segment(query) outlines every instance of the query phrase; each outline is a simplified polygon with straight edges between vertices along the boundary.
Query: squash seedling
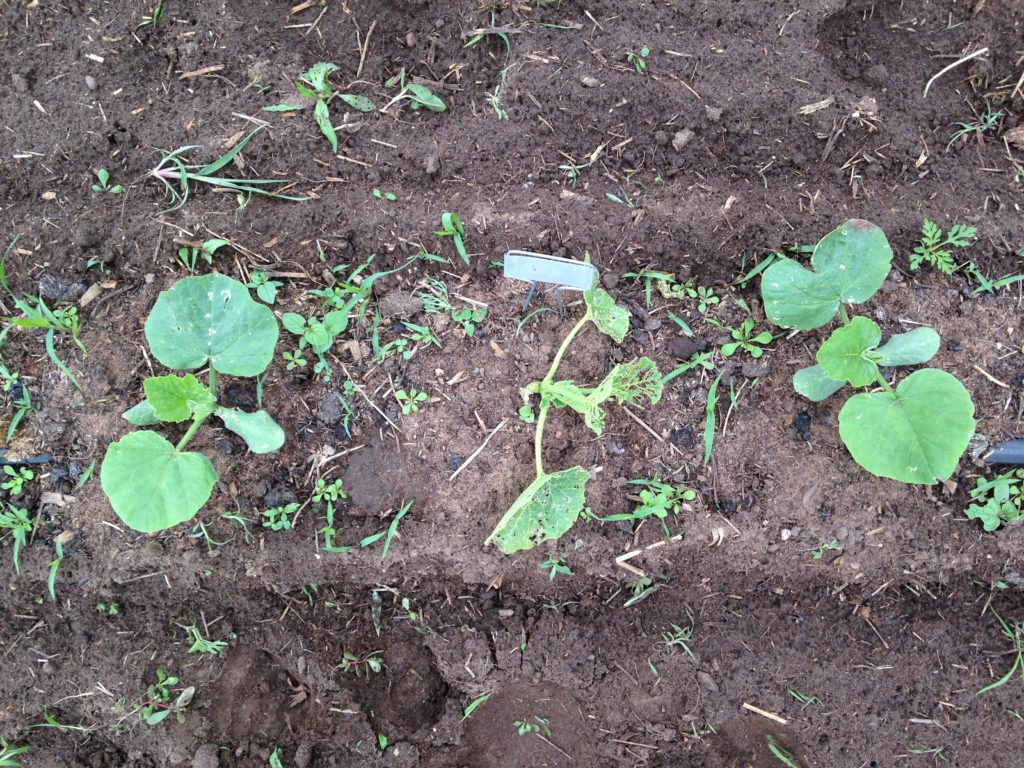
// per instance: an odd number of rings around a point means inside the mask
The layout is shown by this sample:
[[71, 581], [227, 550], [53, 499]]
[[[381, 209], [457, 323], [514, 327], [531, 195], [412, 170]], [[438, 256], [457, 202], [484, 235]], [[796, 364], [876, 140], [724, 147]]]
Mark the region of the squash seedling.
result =
[[868, 317], [848, 317], [846, 306], [867, 301], [878, 291], [891, 269], [892, 251], [882, 229], [864, 220], [850, 220], [820, 240], [811, 257], [811, 271], [793, 259], [779, 258], [762, 273], [761, 291], [767, 318], [778, 326], [803, 330], [816, 329], [832, 321], [838, 311], [843, 323], [817, 351], [817, 365], [797, 371], [792, 381], [797, 392], [813, 401], [822, 401], [848, 384], [858, 388], [877, 387], [881, 390], [852, 395], [839, 412], [839, 434], [854, 460], [870, 473], [908, 483], [930, 484], [950, 478], [975, 429], [974, 405], [965, 386], [951, 374], [932, 368], [915, 371], [893, 388], [880, 369], [923, 364], [939, 350], [940, 336], [931, 328], [921, 327], [892, 336], [883, 346], [881, 328]]
[[243, 283], [219, 274], [184, 278], [160, 294], [143, 328], [154, 357], [167, 368], [184, 372], [208, 367], [209, 382], [205, 386], [192, 374], [149, 377], [144, 383], [145, 399], [124, 414], [124, 418], [138, 426], [192, 421], [176, 446], [155, 431], [135, 431], [108, 446], [101, 470], [101, 485], [117, 515], [132, 529], [146, 533], [161, 531], [193, 518], [208, 500], [218, 476], [210, 460], [201, 453], [183, 450], [209, 416], [218, 416], [227, 429], [238, 434], [255, 454], [277, 451], [284, 442], [284, 432], [264, 410], [248, 413], [217, 404], [217, 374], [257, 377], [271, 362], [279, 334], [277, 321], [269, 308], [253, 300]]
[[[375, 104], [367, 97], [354, 94], [336, 92], [329, 82], [329, 75], [339, 70], [338, 66], [330, 62], [318, 62], [305, 72], [295, 84], [300, 95], [314, 101], [314, 118], [322, 134], [328, 139], [333, 152], [337, 153], [338, 147], [337, 134], [330, 118], [329, 103], [336, 97], [354, 109], [361, 112], [373, 112], [376, 108]], [[303, 110], [308, 105], [283, 103], [277, 105], [264, 107], [264, 111], [277, 112], [289, 112]]]
[[599, 435], [603, 432], [606, 416], [603, 406], [610, 399], [622, 404], [640, 405], [643, 397], [654, 405], [661, 398], [663, 384], [661, 375], [655, 363], [648, 358], [640, 358], [632, 362], [615, 365], [602, 382], [593, 388], [582, 388], [568, 380], [554, 381], [555, 374], [570, 344], [589, 322], [618, 343], [623, 341], [629, 329], [629, 316], [605, 290], [594, 288], [584, 293], [587, 311], [562, 342], [545, 377], [528, 385], [521, 392], [527, 404], [519, 413], [528, 422], [533, 416], [529, 401], [535, 395], [540, 398], [536, 419], [535, 446], [536, 478], [512, 504], [484, 543], [494, 544], [506, 554], [530, 549], [544, 541], [558, 539], [572, 527], [583, 510], [585, 499], [585, 487], [590, 475], [588, 469], [578, 466], [552, 473], [545, 472], [542, 457], [543, 432], [550, 407], [568, 407], [582, 415], [587, 426]]

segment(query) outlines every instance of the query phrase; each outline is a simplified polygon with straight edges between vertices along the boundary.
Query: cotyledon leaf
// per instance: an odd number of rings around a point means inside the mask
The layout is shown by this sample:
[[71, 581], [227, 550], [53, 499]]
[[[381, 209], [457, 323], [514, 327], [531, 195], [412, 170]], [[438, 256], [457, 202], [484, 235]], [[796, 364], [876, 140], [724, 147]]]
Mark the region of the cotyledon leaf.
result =
[[848, 400], [839, 413], [840, 436], [856, 462], [873, 474], [909, 483], [929, 484], [949, 479], [975, 430], [974, 405], [966, 388], [951, 374], [935, 369], [923, 369], [910, 374], [893, 392], [858, 393]]
[[551, 474], [538, 477], [521, 493], [485, 541], [485, 545], [493, 543], [505, 554], [531, 549], [546, 540], [556, 540], [569, 530], [575, 523], [583, 509], [585, 501], [585, 487], [590, 474], [586, 469], [577, 466]]
[[776, 325], [806, 330], [817, 328], [832, 320], [841, 304], [861, 303], [868, 299], [880, 288], [891, 268], [892, 251], [883, 231], [875, 225], [863, 220], [855, 219], [846, 222], [820, 240], [811, 258], [812, 271], [791, 259], [780, 259], [767, 268], [762, 277], [761, 288], [766, 317]]
[[793, 386], [797, 392], [811, 401], [818, 402], [826, 399], [846, 385], [846, 381], [837, 381], [829, 377], [819, 364], [798, 370], [793, 377]]
[[223, 422], [225, 427], [243, 438], [253, 453], [261, 454], [276, 451], [283, 445], [285, 438], [284, 430], [263, 410], [250, 413], [224, 407], [218, 407], [214, 412]]
[[152, 431], [137, 431], [129, 434], [108, 446], [101, 469], [101, 485], [114, 510], [126, 525], [135, 530], [148, 533], [161, 531], [192, 518], [208, 500], [218, 475], [209, 459], [201, 453], [178, 451], [169, 441]]
[[147, 399], [143, 399], [140, 403], [123, 413], [122, 417], [131, 423], [140, 426], [151, 426], [159, 424], [160, 420], [156, 415], [153, 406]]
[[938, 351], [941, 341], [938, 333], [929, 327], [919, 327], [910, 331], [894, 335], [883, 345], [874, 351], [873, 357], [879, 365], [885, 367], [915, 365], [923, 364], [932, 358]]
[[840, 381], [847, 381], [855, 387], [867, 386], [877, 379], [878, 369], [876, 363], [866, 357], [864, 353], [875, 348], [881, 339], [881, 331], [878, 325], [868, 318], [857, 316], [850, 323], [835, 330], [829, 338], [823, 343], [816, 356], [818, 364], [829, 378]]
[[181, 279], [167, 291], [161, 292], [145, 324], [145, 334], [155, 357], [164, 365], [172, 369], [187, 370], [199, 368], [209, 363], [219, 372], [239, 376], [255, 376], [262, 372], [271, 361], [278, 338], [278, 325], [272, 311], [266, 306], [254, 301], [244, 284], [218, 273]]

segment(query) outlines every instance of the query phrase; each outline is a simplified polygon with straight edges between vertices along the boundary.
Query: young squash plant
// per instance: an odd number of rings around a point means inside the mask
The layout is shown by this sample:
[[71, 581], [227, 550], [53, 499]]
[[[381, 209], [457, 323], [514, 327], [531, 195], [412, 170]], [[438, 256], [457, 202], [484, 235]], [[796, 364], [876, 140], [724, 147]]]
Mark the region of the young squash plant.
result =
[[795, 390], [812, 401], [822, 401], [846, 386], [877, 388], [851, 396], [839, 413], [840, 436], [855, 461], [872, 474], [908, 483], [930, 484], [950, 478], [975, 429], [974, 405], [967, 389], [951, 374], [934, 368], [914, 371], [893, 388], [880, 369], [924, 364], [938, 352], [941, 337], [932, 329], [924, 326], [892, 336], [883, 345], [881, 328], [867, 317], [848, 317], [846, 306], [865, 302], [877, 292], [890, 271], [893, 252], [882, 230], [869, 222], [857, 219], [848, 221], [822, 239], [813, 250], [810, 270], [790, 258], [780, 258], [763, 272], [761, 291], [768, 320], [779, 326], [803, 330], [817, 329], [832, 321], [838, 312], [842, 323], [821, 346], [816, 355], [817, 365], [796, 371], [793, 381]]
[[[543, 433], [550, 407], [567, 407], [582, 415], [587, 426], [600, 436], [604, 427], [606, 415], [603, 405], [609, 401], [640, 406], [644, 397], [653, 405], [660, 400], [663, 384], [662, 377], [654, 361], [645, 357], [629, 363], [617, 364], [595, 388], [580, 387], [568, 380], [555, 381], [554, 377], [567, 350], [574, 339], [591, 322], [604, 334], [621, 344], [629, 328], [629, 318], [626, 310], [618, 306], [606, 291], [596, 288], [584, 293], [587, 311], [562, 342], [545, 377], [520, 390], [526, 404], [519, 413], [526, 422], [536, 421], [535, 444], [536, 477], [512, 504], [484, 543], [494, 544], [505, 554], [531, 549], [545, 540], [557, 540], [572, 527], [583, 510], [585, 502], [585, 487], [591, 473], [581, 465], [549, 474], [544, 468], [542, 456]], [[540, 396], [536, 416], [528, 402], [534, 396]]]
[[276, 318], [268, 307], [253, 300], [244, 284], [218, 273], [182, 279], [160, 294], [143, 328], [154, 357], [167, 368], [182, 372], [208, 367], [208, 382], [205, 386], [194, 374], [154, 376], [144, 382], [145, 399], [122, 416], [138, 427], [192, 421], [181, 439], [174, 445], [155, 431], [135, 431], [109, 445], [101, 469], [101, 485], [117, 515], [132, 529], [147, 533], [161, 531], [190, 519], [205, 505], [219, 476], [210, 460], [201, 453], [183, 450], [209, 416], [219, 417], [226, 428], [242, 437], [254, 453], [269, 453], [282, 447], [285, 432], [264, 410], [249, 413], [218, 405], [218, 374], [256, 378], [272, 360], [279, 332]]

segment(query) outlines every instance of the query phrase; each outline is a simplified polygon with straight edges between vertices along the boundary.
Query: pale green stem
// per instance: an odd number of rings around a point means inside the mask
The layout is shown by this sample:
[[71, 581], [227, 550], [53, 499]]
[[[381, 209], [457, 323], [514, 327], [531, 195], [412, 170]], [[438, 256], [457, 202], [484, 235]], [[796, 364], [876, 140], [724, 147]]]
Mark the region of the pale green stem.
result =
[[556, 353], [548, 373], [540, 383], [540, 393], [541, 399], [535, 435], [535, 461], [538, 478], [544, 476], [542, 453], [542, 443], [547, 414], [551, 403], [545, 399], [543, 390], [545, 385], [551, 383], [566, 352], [572, 341], [591, 319], [591, 313], [589, 309], [564, 339]]
[[844, 306], [841, 303], [839, 306], [839, 310], [842, 321], [844, 325], [849, 325], [851, 321]]
[[[183, 449], [191, 439], [199, 428], [205, 421], [209, 414], [194, 420], [177, 445], [175, 449], [179, 451]], [[217, 372], [211, 365], [209, 368], [209, 388], [213, 395], [216, 402], [217, 392]]]

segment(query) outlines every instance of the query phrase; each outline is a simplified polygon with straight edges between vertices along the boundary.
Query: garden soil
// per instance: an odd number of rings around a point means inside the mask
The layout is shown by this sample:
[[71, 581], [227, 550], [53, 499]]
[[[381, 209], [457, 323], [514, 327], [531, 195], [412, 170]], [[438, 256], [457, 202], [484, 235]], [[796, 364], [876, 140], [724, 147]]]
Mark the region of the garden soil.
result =
[[[737, 327], [747, 307], [765, 331], [756, 280], [737, 282], [773, 251], [812, 244], [849, 217], [883, 227], [897, 255], [883, 289], [861, 309], [890, 333], [930, 324], [944, 339], [933, 365], [958, 375], [973, 395], [980, 432], [990, 443], [1021, 435], [1022, 285], [980, 295], [966, 275], [908, 268], [923, 219], [977, 226], [978, 241], [959, 255], [991, 278], [1024, 271], [1023, 149], [1012, 140], [1024, 111], [1024, 5], [1010, 0], [740, 2], [472, 2], [167, 0], [157, 24], [145, 24], [155, 2], [8, 0], [0, 11], [0, 223], [9, 289], [78, 309], [85, 355], [62, 333], [54, 348], [82, 388], [51, 363], [41, 330], [11, 330], [1, 355], [22, 380], [7, 393], [7, 419], [23, 384], [33, 405], [8, 446], [8, 458], [51, 456], [13, 502], [36, 520], [15, 572], [10, 537], [0, 546], [0, 732], [33, 767], [466, 766], [805, 766], [1024, 766], [1021, 678], [981, 695], [1016, 659], [993, 614], [1024, 621], [1024, 527], [988, 534], [962, 514], [976, 480], [993, 472], [969, 452], [945, 486], [909, 486], [869, 476], [853, 462], [837, 436], [840, 395], [813, 405], [792, 391], [791, 378], [828, 332], [777, 333], [763, 358], [722, 357], [712, 457], [704, 462], [708, 391], [715, 373], [698, 366], [672, 379], [655, 407], [611, 410], [601, 438], [570, 413], [552, 412], [543, 449], [547, 468], [590, 468], [587, 507], [601, 518], [636, 506], [634, 479], [660, 477], [699, 492], [663, 534], [661, 526], [581, 520], [562, 540], [507, 557], [483, 540], [533, 475], [533, 427], [519, 420], [520, 387], [541, 377], [581, 310], [578, 295], [567, 294], [564, 320], [550, 290], [538, 294], [524, 323], [525, 285], [501, 277], [500, 259], [511, 247], [594, 261], [606, 287], [631, 314], [631, 331], [621, 346], [589, 328], [572, 345], [559, 373], [587, 385], [619, 361], [649, 355], [665, 373], [730, 339], [688, 300], [666, 299], [625, 275], [653, 268], [716, 291], [710, 318]], [[221, 400], [248, 409], [262, 403], [288, 433], [282, 451], [258, 457], [218, 425], [205, 427], [191, 444], [211, 457], [221, 478], [197, 522], [147, 537], [124, 527], [97, 482], [106, 446], [132, 429], [119, 415], [141, 399], [143, 378], [160, 372], [141, 328], [159, 293], [185, 275], [177, 248], [217, 236], [230, 241], [209, 267], [243, 280], [264, 269], [282, 283], [275, 310], [313, 314], [322, 304], [314, 295], [375, 254], [369, 272], [406, 266], [376, 283], [366, 313], [330, 352], [331, 380], [282, 360], [297, 340], [286, 332], [263, 382], [223, 378]], [[305, 203], [244, 197], [198, 184], [182, 208], [168, 213], [160, 185], [147, 175], [164, 151], [192, 144], [187, 157], [208, 163], [265, 122], [224, 176], [290, 179]], [[318, 60], [337, 64], [334, 85], [389, 108], [365, 114], [333, 101], [340, 146], [333, 153], [308, 110], [266, 113], [262, 107], [299, 100], [293, 81]], [[455, 305], [487, 306], [487, 317], [471, 337], [416, 298], [428, 279], [445, 280]], [[140, 717], [159, 669], [179, 678], [170, 698], [192, 685], [192, 701], [153, 727]], [[333, 539], [351, 551], [325, 552], [323, 510], [307, 502], [317, 479], [345, 481]], [[407, 333], [406, 323], [430, 326], [442, 344], [374, 362], [375, 348]], [[401, 69], [448, 105], [441, 114], [395, 102]], [[437, 230], [445, 210], [462, 216], [469, 265]], [[263, 509], [298, 501], [294, 528], [277, 532], [259, 525]], [[228, 645], [220, 655], [191, 653], [187, 626]], [[430, 394], [418, 413], [402, 414], [393, 393], [410, 387]], [[385, 529], [410, 500], [389, 547], [359, 541]], [[100, 167], [124, 193], [92, 191]], [[560, 557], [572, 575], [537, 567]], [[52, 601], [46, 584], [60, 542]], [[445, 259], [407, 261], [423, 250]]]

